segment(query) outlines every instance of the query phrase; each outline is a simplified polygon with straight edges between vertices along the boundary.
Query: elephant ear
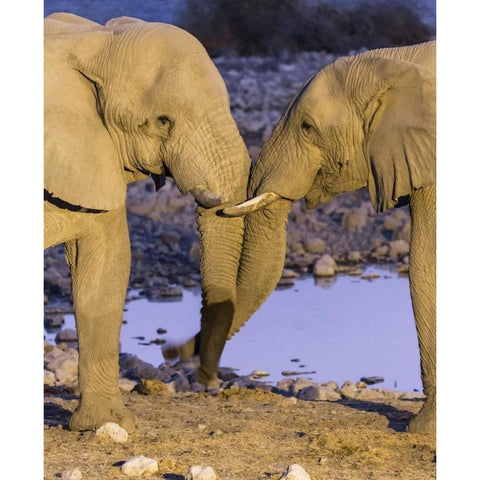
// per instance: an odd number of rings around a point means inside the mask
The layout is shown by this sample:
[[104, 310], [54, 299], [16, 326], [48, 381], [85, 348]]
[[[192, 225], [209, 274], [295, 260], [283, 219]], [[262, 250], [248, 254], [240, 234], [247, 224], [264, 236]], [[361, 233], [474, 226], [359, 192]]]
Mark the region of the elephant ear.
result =
[[425, 67], [410, 62], [384, 58], [373, 58], [368, 61], [375, 77], [375, 93], [368, 103], [365, 114], [366, 122], [366, 153], [370, 168], [368, 184], [371, 200], [376, 211], [381, 212], [397, 204], [401, 198], [407, 196], [415, 190], [425, 187], [436, 182], [436, 106], [435, 75]]
[[62, 19], [46, 19], [46, 26], [53, 21], [63, 23], [63, 33], [53, 33], [45, 36], [45, 90], [44, 187], [51, 196], [73, 205], [96, 210], [110, 210], [124, 205], [126, 193], [126, 183], [123, 166], [110, 136], [103, 123], [98, 88], [103, 82], [102, 78], [95, 73], [95, 57], [108, 44], [113, 34], [96, 25], [90, 25], [90, 31], [81, 31], [86, 25], [80, 22], [66, 22]]

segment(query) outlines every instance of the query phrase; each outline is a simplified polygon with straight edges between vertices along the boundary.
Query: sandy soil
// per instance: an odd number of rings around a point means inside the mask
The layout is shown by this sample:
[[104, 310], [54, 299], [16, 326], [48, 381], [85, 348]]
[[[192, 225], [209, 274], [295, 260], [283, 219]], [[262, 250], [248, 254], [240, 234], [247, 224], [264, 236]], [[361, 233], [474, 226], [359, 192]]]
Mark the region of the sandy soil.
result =
[[123, 445], [94, 436], [93, 432], [72, 432], [67, 429], [68, 420], [79, 399], [71, 394], [45, 394], [45, 479], [58, 478], [62, 472], [76, 468], [82, 472], [82, 478], [95, 480], [128, 478], [120, 472], [122, 462], [133, 456], [143, 455], [158, 460], [160, 472], [150, 477], [168, 480], [184, 480], [189, 467], [193, 465], [212, 466], [222, 480], [248, 480], [271, 479], [278, 480], [288, 465], [295, 463], [301, 464], [314, 480], [373, 479], [393, 479], [418, 480], [435, 478], [436, 463], [435, 440], [427, 436], [405, 433], [405, 427], [412, 415], [420, 410], [421, 402], [394, 400], [382, 403], [347, 400], [336, 402], [307, 402], [256, 389], [225, 390], [216, 396], [191, 393], [160, 395], [142, 395], [135, 392], [124, 394], [125, 403], [137, 416], [138, 428]]

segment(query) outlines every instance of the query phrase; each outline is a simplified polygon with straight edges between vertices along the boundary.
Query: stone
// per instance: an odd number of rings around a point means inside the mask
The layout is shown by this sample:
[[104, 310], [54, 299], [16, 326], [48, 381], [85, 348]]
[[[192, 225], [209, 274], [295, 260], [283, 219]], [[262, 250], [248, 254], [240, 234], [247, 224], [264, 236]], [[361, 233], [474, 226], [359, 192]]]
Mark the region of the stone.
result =
[[168, 395], [173, 392], [167, 386], [171, 384], [166, 384], [162, 381], [151, 379], [141, 379], [140, 383], [139, 383], [132, 389], [140, 394], [147, 395]]
[[186, 480], [219, 480], [219, 478], [216, 474], [212, 467], [208, 466], [207, 467], [201, 466], [193, 466], [189, 468], [186, 478]]
[[356, 386], [357, 389], [362, 389], [367, 387], [367, 384], [365, 382], [361, 381], [357, 382], [355, 386]]
[[347, 257], [348, 262], [355, 263], [357, 263], [361, 261], [362, 257], [360, 252], [358, 251], [350, 251]]
[[307, 379], [300, 377], [301, 378], [297, 378], [294, 382], [292, 382], [289, 389], [289, 393], [296, 396], [299, 392], [302, 389], [313, 385], [315, 383], [311, 380]]
[[330, 255], [326, 254], [321, 257], [315, 264], [313, 268], [313, 272], [314, 276], [319, 277], [325, 277], [334, 276], [336, 272], [336, 267], [337, 269], [336, 263]]
[[277, 382], [276, 387], [279, 391], [287, 393], [290, 393], [290, 388], [294, 381], [293, 379], [284, 379]]
[[292, 278], [296, 278], [299, 276], [294, 270], [290, 269], [284, 268], [282, 272], [282, 274], [281, 278], [286, 278], [284, 279]]
[[119, 380], [119, 389], [124, 392], [129, 392], [133, 390], [138, 383], [138, 382], [127, 378], [121, 377]]
[[77, 469], [73, 469], [75, 470], [70, 470], [62, 473], [60, 478], [63, 480], [81, 480], [82, 476], [81, 471]]
[[199, 242], [193, 242], [189, 250], [188, 254], [188, 258], [191, 263], [196, 263], [200, 261], [200, 246]]
[[44, 370], [44, 385], [51, 386], [52, 386], [55, 384], [56, 378], [54, 373], [48, 370]]
[[55, 338], [56, 343], [65, 342], [77, 342], [78, 340], [77, 333], [75, 329], [67, 328], [58, 333]]
[[46, 316], [44, 318], [44, 327], [48, 329], [51, 329], [60, 328], [64, 325], [65, 321], [64, 316], [59, 314], [54, 314], [56, 315]]
[[260, 370], [255, 370], [249, 375], [254, 379], [256, 379], [269, 376], [270, 375], [268, 372]]
[[335, 401], [341, 399], [341, 395], [334, 391], [329, 388], [319, 385], [312, 385], [299, 390], [297, 397], [302, 400], [311, 401], [329, 401], [327, 400]]
[[280, 480], [311, 480], [310, 475], [305, 471], [303, 467], [298, 464], [291, 464], [281, 476]]
[[67, 384], [76, 382], [78, 377], [78, 360], [71, 358], [66, 358], [59, 363], [54, 372], [57, 379], [61, 384]]
[[117, 423], [110, 422], [103, 425], [96, 430], [96, 435], [102, 438], [110, 439], [117, 443], [125, 443], [128, 439], [128, 435], [127, 431], [118, 425]]
[[364, 401], [381, 400], [385, 398], [385, 397], [382, 392], [380, 392], [374, 389], [357, 389], [354, 395], [353, 394], [353, 398]]
[[294, 286], [295, 282], [293, 277], [285, 278], [281, 277], [276, 286], [278, 288], [285, 287], [289, 287]]
[[329, 382], [324, 382], [320, 384], [320, 385], [328, 388], [335, 391], [338, 389], [338, 385], [337, 382], [333, 381], [327, 381]]
[[121, 469], [122, 473], [128, 476], [132, 476], [149, 475], [156, 473], [158, 470], [158, 464], [156, 460], [143, 456], [138, 456], [132, 458], [128, 460], [122, 465]]
[[353, 209], [344, 213], [342, 217], [342, 225], [352, 231], [357, 232], [364, 228], [367, 223], [368, 212], [366, 208], [361, 207], [359, 208]]
[[389, 255], [392, 260], [397, 260], [402, 258], [409, 253], [410, 248], [409, 244], [404, 240], [397, 240], [389, 242]]
[[313, 238], [305, 240], [304, 245], [305, 251], [315, 254], [322, 254], [324, 253], [326, 248], [325, 243], [322, 239], [318, 238]]
[[354, 397], [357, 391], [357, 389], [354, 383], [350, 381], [346, 381], [339, 390], [339, 393], [344, 396], [348, 398], [350, 397]]
[[389, 251], [389, 246], [387, 245], [380, 245], [375, 249], [374, 254], [377, 257], [385, 257], [388, 255]]

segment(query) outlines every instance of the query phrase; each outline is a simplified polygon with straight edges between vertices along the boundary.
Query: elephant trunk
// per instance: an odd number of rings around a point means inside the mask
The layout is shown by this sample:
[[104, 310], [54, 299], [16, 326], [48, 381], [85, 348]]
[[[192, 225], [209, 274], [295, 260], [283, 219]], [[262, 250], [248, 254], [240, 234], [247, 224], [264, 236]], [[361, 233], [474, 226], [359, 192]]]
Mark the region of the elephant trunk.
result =
[[285, 199], [281, 199], [262, 209], [245, 216], [245, 227], [244, 240], [237, 282], [237, 300], [232, 324], [228, 336], [228, 340], [242, 327], [267, 298], [276, 286], [281, 277], [285, 259], [286, 247], [286, 225], [293, 202]]

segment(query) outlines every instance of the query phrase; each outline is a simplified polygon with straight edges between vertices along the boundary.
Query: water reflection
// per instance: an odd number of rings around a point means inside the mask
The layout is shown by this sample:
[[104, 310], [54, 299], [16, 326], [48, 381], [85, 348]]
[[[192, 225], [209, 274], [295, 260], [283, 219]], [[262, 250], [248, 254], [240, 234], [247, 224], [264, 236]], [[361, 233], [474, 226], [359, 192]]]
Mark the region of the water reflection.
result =
[[[309, 277], [296, 279], [293, 287], [275, 290], [260, 309], [231, 341], [227, 343], [222, 359], [222, 365], [239, 368], [239, 374], [248, 374], [255, 370], [264, 370], [270, 373], [266, 380], [277, 381], [283, 378], [281, 371], [302, 371], [315, 372], [304, 376], [319, 381], [333, 380], [339, 383], [349, 380], [357, 381], [364, 376], [382, 376], [386, 381], [378, 386], [403, 390], [421, 389], [418, 347], [407, 278], [385, 268], [369, 267], [367, 274], [379, 273], [380, 277], [370, 281], [346, 275], [320, 279]], [[121, 351], [135, 354], [145, 361], [156, 366], [163, 362], [161, 347], [163, 340], [178, 342], [189, 338], [199, 330], [200, 290], [184, 289], [182, 302], [151, 302], [144, 299], [127, 302], [121, 336]], [[67, 314], [65, 328], [74, 327], [73, 316]], [[47, 340], [53, 341], [55, 335], [46, 334]], [[159, 328], [167, 332], [156, 333]], [[142, 341], [135, 337], [145, 337]]]

